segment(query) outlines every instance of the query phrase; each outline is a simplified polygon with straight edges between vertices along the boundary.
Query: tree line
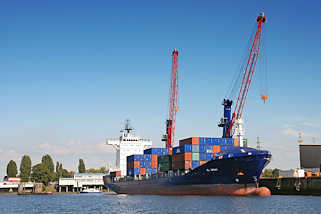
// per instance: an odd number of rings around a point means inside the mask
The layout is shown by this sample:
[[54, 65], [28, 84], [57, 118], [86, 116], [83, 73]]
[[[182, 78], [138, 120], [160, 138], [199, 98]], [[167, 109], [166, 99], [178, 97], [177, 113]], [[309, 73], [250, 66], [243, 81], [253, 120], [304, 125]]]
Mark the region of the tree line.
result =
[[[20, 167], [20, 172], [19, 176], [22, 182], [27, 182], [31, 181], [45, 184], [46, 186], [50, 182], [56, 181], [60, 178], [69, 178], [73, 176], [74, 172], [63, 168], [62, 163], [57, 161], [55, 166], [53, 160], [49, 154], [47, 154], [42, 157], [41, 162], [33, 166], [32, 165], [31, 159], [28, 155], [24, 155], [21, 160]], [[107, 168], [103, 167], [99, 169], [88, 169], [87, 171], [83, 159], [79, 159], [78, 170], [79, 173], [105, 173]], [[10, 160], [7, 166], [7, 177], [17, 177], [18, 173], [17, 165], [14, 160]]]

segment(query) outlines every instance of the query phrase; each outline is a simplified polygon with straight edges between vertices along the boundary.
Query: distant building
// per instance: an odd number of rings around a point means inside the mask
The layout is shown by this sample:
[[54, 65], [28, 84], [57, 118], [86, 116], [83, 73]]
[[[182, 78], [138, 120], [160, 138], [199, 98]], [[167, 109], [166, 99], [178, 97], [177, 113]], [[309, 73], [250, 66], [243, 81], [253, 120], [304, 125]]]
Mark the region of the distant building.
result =
[[58, 187], [58, 191], [60, 192], [64, 191], [65, 192], [71, 192], [80, 191], [85, 188], [93, 188], [97, 189], [102, 190], [104, 185], [103, 178], [105, 174], [101, 173], [77, 173], [71, 178], [59, 178]]
[[300, 165], [302, 169], [306, 169], [310, 171], [320, 171], [321, 165], [321, 144], [301, 144], [299, 145], [300, 149]]
[[117, 139], [108, 139], [107, 141], [107, 145], [113, 145], [116, 150], [116, 168], [121, 171], [121, 176], [126, 176], [127, 174], [127, 156], [129, 156], [135, 154], [143, 154], [144, 150], [152, 147], [152, 141], [149, 139], [143, 139], [139, 137], [134, 135], [131, 133], [132, 129], [129, 124], [129, 123], [128, 119], [126, 122], [125, 129], [121, 131], [122, 135]]

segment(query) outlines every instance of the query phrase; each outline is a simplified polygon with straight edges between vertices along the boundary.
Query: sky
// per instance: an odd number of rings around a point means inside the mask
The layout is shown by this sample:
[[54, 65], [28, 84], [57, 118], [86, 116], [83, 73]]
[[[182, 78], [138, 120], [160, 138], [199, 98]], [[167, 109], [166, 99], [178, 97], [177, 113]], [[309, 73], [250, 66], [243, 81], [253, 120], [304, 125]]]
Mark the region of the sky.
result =
[[258, 135], [263, 148], [272, 152], [273, 160], [268, 167], [286, 169], [297, 168], [299, 164], [297, 136], [301, 132], [305, 143], [321, 142], [321, 51], [321, 28], [319, 22], [321, 18], [321, 1], [304, 2], [299, 0], [283, 1], [144, 1], [82, 1], [42, 0], [18, 1], [2, 1], [0, 16], [0, 176], [5, 176], [8, 160], [15, 160], [19, 166], [22, 155], [30, 155], [33, 165], [39, 163], [43, 155], [49, 154], [69, 170], [77, 170], [78, 158], [83, 158], [87, 168], [98, 168], [115, 162], [114, 149], [104, 144], [107, 138], [118, 138], [126, 118], [130, 119], [137, 135], [152, 139], [155, 147], [164, 146], [160, 140], [165, 130], [165, 123], [168, 113], [171, 60], [171, 52], [175, 47], [179, 52], [179, 110], [177, 114], [176, 140], [194, 136], [204, 136], [219, 137], [222, 131], [216, 126], [223, 112], [221, 103], [228, 90], [234, 75], [239, 69], [259, 13], [264, 10], [267, 20], [263, 27], [264, 47], [261, 52], [266, 58], [269, 100], [264, 104], [260, 98], [260, 70], [258, 65], [246, 103], [243, 117], [249, 146], [255, 147]]

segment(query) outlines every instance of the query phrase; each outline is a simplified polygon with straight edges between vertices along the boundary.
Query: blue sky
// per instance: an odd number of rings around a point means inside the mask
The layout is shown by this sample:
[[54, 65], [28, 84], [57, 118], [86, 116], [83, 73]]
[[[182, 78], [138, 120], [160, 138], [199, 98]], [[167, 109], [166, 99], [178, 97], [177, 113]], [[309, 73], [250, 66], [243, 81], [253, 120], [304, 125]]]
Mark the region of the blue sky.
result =
[[7, 163], [11, 158], [19, 162], [23, 154], [29, 154], [35, 165], [45, 153], [51, 154], [55, 161], [62, 161], [66, 168], [76, 170], [78, 158], [84, 158], [88, 167], [99, 167], [115, 161], [112, 149], [104, 145], [105, 138], [117, 137], [125, 119], [130, 117], [138, 135], [152, 138], [155, 146], [160, 146], [168, 110], [169, 81], [172, 49], [176, 48], [180, 51], [179, 60], [179, 111], [177, 115], [176, 139], [192, 136], [217, 136], [222, 133], [216, 126], [222, 114], [221, 102], [239, 65], [254, 26], [256, 17], [263, 10], [268, 18], [264, 27], [265, 47], [263, 54], [267, 56], [267, 67], [269, 83], [269, 101], [264, 105], [260, 99], [259, 70], [254, 75], [254, 79], [246, 104], [244, 115], [246, 133], [250, 145], [255, 146], [256, 137], [260, 136], [264, 147], [272, 152], [273, 160], [270, 167], [293, 168], [298, 167], [297, 133], [302, 131], [305, 142], [311, 142], [313, 137], [320, 143], [321, 113], [321, 42], [320, 37], [321, 1], [314, 1], [308, 4], [301, 1], [241, 1], [237, 2], [207, 1], [67, 1], [52, 1], [17, 1], [3, 2], [0, 11], [0, 95], [0, 175], [4, 175]]

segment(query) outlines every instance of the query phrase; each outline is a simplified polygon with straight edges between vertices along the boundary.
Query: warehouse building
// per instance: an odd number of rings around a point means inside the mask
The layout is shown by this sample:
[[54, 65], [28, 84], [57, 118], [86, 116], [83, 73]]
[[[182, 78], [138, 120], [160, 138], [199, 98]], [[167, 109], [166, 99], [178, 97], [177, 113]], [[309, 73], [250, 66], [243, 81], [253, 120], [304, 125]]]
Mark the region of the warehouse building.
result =
[[59, 178], [58, 187], [58, 192], [74, 192], [81, 191], [86, 188], [96, 188], [94, 189], [102, 190], [104, 187], [103, 176], [106, 174], [100, 173], [77, 173], [71, 178]]

